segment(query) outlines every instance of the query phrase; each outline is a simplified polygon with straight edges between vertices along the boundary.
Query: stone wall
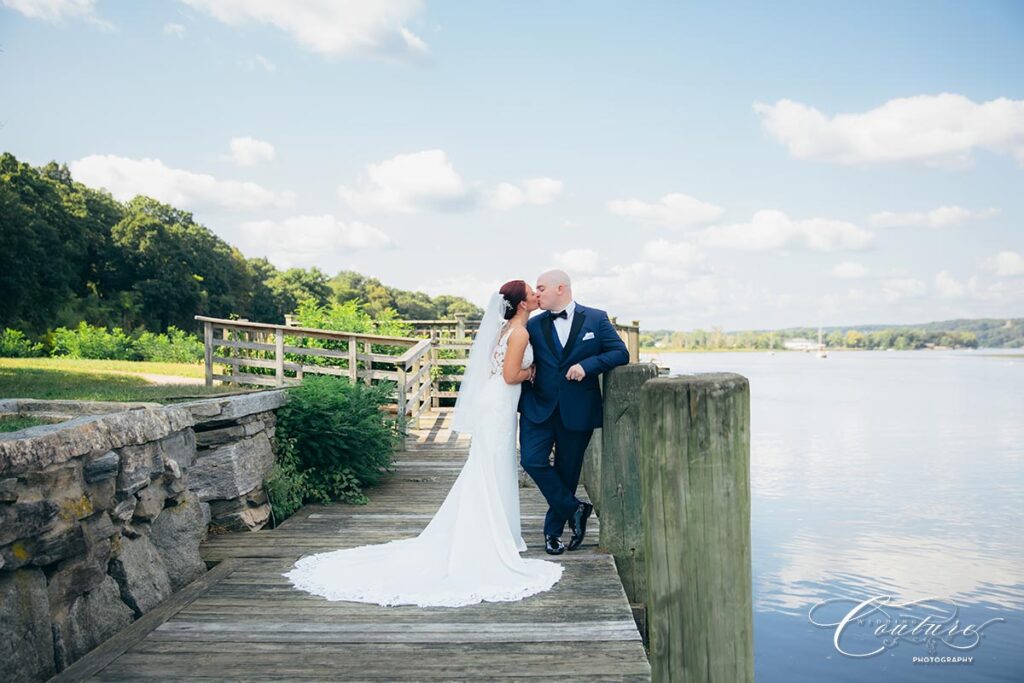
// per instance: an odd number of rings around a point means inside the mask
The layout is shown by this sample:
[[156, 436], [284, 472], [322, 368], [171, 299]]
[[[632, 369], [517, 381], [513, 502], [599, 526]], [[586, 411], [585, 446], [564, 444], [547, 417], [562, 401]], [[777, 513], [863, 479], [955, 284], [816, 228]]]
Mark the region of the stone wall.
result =
[[274, 410], [285, 402], [285, 393], [278, 390], [171, 405], [60, 401], [0, 400], [0, 414], [34, 415], [61, 422], [0, 435], [0, 681], [46, 680], [206, 571], [198, 549], [209, 529], [260, 529], [269, 519], [269, 505], [261, 482], [273, 463]]

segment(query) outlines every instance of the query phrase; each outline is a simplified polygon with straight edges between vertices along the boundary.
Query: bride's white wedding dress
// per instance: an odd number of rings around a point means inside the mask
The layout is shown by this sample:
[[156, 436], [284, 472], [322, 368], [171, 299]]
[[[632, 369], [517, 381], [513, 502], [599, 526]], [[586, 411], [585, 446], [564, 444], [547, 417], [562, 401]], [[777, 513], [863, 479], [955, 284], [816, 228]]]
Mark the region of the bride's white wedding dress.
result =
[[[485, 418], [473, 431], [468, 458], [439, 510], [417, 537], [311, 555], [301, 558], [286, 575], [295, 587], [333, 601], [342, 600], [374, 603], [379, 605], [460, 606], [487, 601], [515, 601], [551, 588], [560, 578], [564, 569], [560, 563], [518, 557], [527, 547], [521, 535], [516, 439], [517, 405], [522, 386], [506, 384], [501, 374], [510, 330], [504, 331], [490, 355], [490, 373], [474, 397], [473, 412]], [[528, 344], [522, 364], [524, 369], [533, 364], [533, 348]]]

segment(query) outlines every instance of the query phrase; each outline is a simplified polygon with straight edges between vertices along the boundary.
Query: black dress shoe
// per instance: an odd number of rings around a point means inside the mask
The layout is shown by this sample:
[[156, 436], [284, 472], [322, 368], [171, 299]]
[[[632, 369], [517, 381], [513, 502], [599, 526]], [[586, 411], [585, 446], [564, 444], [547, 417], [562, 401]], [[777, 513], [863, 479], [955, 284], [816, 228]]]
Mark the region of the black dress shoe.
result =
[[589, 503], [583, 501], [577, 508], [570, 521], [572, 526], [573, 532], [572, 536], [568, 545], [568, 550], [573, 551], [579, 548], [583, 541], [585, 536], [587, 521], [593, 510], [593, 506]]
[[562, 554], [566, 549], [566, 547], [557, 536], [549, 536], [545, 535], [545, 549], [548, 554], [555, 555]]

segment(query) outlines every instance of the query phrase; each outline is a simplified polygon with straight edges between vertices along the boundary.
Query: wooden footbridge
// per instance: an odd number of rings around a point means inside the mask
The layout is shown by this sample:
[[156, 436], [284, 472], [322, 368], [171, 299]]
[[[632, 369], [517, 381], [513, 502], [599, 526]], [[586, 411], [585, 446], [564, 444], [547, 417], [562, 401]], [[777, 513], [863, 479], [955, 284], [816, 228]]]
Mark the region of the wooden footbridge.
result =
[[458, 608], [401, 606], [384, 607], [356, 602], [334, 602], [294, 589], [282, 575], [296, 559], [306, 554], [415, 536], [428, 522], [450, 488], [468, 452], [466, 441], [454, 439], [443, 411], [430, 414], [396, 458], [396, 471], [384, 484], [369, 491], [369, 505], [308, 505], [275, 529], [210, 537], [201, 550], [212, 570], [62, 673], [58, 680], [128, 681], [397, 680], [511, 680], [648, 681], [652, 672], [612, 555], [597, 548], [601, 522], [592, 520], [582, 549], [555, 557], [544, 554], [541, 530], [546, 503], [527, 477], [521, 490], [523, 530], [529, 549], [523, 556], [563, 562], [567, 570], [551, 590], [514, 602], [487, 602]]
[[[459, 318], [452, 320], [399, 320], [410, 332], [408, 337], [385, 336], [296, 326], [288, 315], [285, 325], [215, 318], [198, 315], [194, 318], [204, 326], [205, 384], [211, 387], [215, 381], [230, 384], [280, 387], [300, 383], [306, 374], [326, 374], [366, 383], [391, 382], [394, 387], [394, 412], [412, 429], [431, 423], [427, 413], [454, 403], [472, 341], [480, 322]], [[626, 325], [613, 318], [612, 323], [628, 349], [631, 363], [639, 361], [639, 320]]]
[[[603, 375], [605, 421], [585, 459], [582, 480], [597, 512], [581, 550], [553, 557], [543, 553], [542, 520], [547, 505], [531, 480], [524, 477], [520, 494], [526, 556], [563, 562], [566, 570], [552, 589], [517, 602], [482, 603], [458, 608], [383, 607], [355, 602], [332, 602], [294, 589], [282, 575], [301, 555], [418, 535], [439, 507], [468, 455], [468, 442], [454, 438], [441, 403], [455, 394], [458, 376], [445, 374], [464, 363], [469, 342], [464, 336], [384, 337], [205, 318], [207, 380], [278, 386], [297, 383], [305, 373], [334, 374], [362, 382], [395, 382], [395, 412], [407, 426], [406, 448], [396, 457], [396, 472], [371, 491], [369, 505], [306, 506], [275, 529], [211, 537], [200, 550], [211, 570], [61, 673], [56, 680], [256, 681], [261, 680], [635, 680], [752, 683], [753, 657], [750, 522], [750, 394], [747, 379], [729, 372], [661, 378], [653, 364], [631, 363]], [[636, 336], [619, 326], [635, 362]], [[648, 636], [646, 649], [637, 622]]]

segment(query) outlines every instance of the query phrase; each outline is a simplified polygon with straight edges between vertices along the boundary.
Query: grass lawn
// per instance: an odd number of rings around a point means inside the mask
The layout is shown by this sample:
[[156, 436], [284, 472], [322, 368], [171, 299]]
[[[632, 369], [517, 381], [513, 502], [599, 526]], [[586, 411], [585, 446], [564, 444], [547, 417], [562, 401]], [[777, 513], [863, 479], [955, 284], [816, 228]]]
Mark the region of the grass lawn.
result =
[[23, 398], [80, 400], [172, 402], [197, 397], [246, 392], [235, 387], [217, 386], [207, 388], [201, 384], [154, 384], [138, 374], [134, 375], [127, 373], [146, 373], [184, 377], [203, 378], [203, 365], [51, 358], [15, 359], [1, 358], [0, 363], [0, 398]]
[[0, 418], [0, 433], [17, 431], [31, 427], [37, 426], [50, 423], [49, 421], [31, 417], [24, 417], [18, 416], [14, 417], [6, 416]]
[[50, 370], [95, 373], [104, 371], [113, 372], [151, 373], [165, 375], [171, 375], [189, 378], [204, 378], [204, 367], [202, 363], [170, 363], [135, 361], [78, 359], [57, 357], [41, 357], [39, 358], [0, 358], [0, 368], [28, 368]]

